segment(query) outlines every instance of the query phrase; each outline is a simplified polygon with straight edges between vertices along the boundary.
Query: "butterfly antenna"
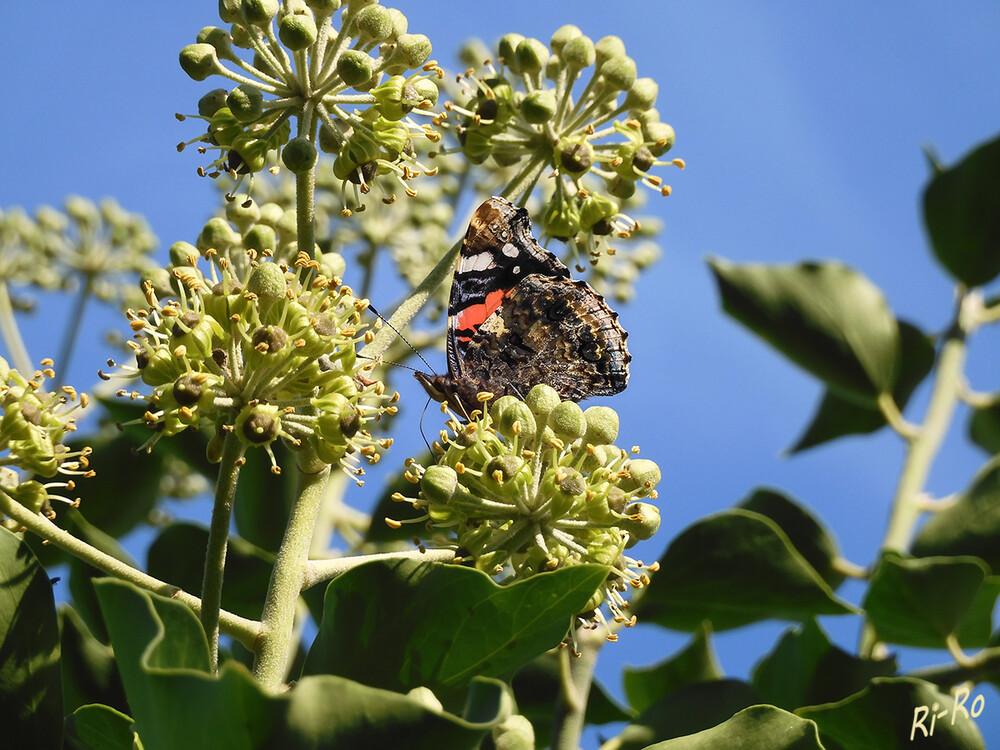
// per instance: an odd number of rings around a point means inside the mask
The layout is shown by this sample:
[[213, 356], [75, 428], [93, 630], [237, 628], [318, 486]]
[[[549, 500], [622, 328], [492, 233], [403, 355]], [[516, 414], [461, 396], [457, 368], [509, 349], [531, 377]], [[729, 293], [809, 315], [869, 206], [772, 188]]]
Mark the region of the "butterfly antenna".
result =
[[[380, 313], [379, 313], [369, 301], [368, 309], [382, 321], [387, 326], [399, 336], [399, 337], [416, 355], [430, 372], [436, 372], [430, 364], [414, 346], [407, 340], [405, 336]], [[416, 369], [408, 366], [397, 363], [392, 363], [416, 372]]]
[[427, 449], [433, 460], [434, 452], [423, 431], [423, 425], [427, 410], [432, 399], [429, 396], [423, 408], [419, 422], [419, 430], [422, 438], [426, 445]]

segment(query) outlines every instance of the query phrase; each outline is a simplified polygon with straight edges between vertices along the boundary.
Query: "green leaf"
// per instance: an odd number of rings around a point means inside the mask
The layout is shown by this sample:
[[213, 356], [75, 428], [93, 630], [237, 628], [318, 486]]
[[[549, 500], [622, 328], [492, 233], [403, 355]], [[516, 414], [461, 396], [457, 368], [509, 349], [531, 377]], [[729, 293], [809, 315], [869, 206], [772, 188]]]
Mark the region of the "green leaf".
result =
[[692, 735], [670, 740], [649, 746], [646, 750], [715, 750], [720, 747], [729, 750], [822, 750], [815, 724], [774, 707], [760, 705], [744, 709], [723, 723]]
[[844, 580], [844, 576], [837, 568], [835, 563], [839, 556], [837, 544], [825, 527], [802, 505], [776, 490], [764, 488], [757, 489], [737, 507], [768, 517], [777, 524], [790, 540], [795, 548], [832, 589], [836, 589]]
[[815, 621], [810, 620], [800, 626], [791, 628], [784, 633], [776, 646], [754, 669], [752, 683], [765, 701], [790, 711], [802, 706], [829, 702], [841, 699], [864, 688], [873, 677], [895, 675], [897, 667], [894, 658], [879, 660], [865, 660], [854, 656], [833, 645]]
[[[959, 711], [951, 724], [955, 701], [949, 694], [941, 692], [932, 684], [911, 678], [875, 678], [868, 688], [837, 703], [800, 709], [796, 713], [805, 718], [815, 721], [824, 737], [829, 736], [848, 750], [875, 748], [882, 750], [903, 750], [917, 747], [932, 750], [984, 750], [984, 744], [974, 720]], [[931, 736], [931, 706], [948, 713], [937, 719]], [[919, 722], [928, 731], [926, 736], [915, 726]], [[928, 709], [921, 720], [922, 706]], [[966, 703], [966, 711], [972, 705], [971, 700]]]
[[924, 218], [935, 256], [953, 277], [971, 287], [984, 285], [1000, 274], [1000, 138], [978, 147], [952, 168], [935, 173], [924, 191], [923, 202]]
[[64, 605], [60, 610], [61, 650], [61, 672], [65, 712], [71, 712], [83, 705], [95, 703], [104, 704], [123, 711], [127, 709], [127, 701], [112, 649], [93, 636], [75, 609]]
[[58, 627], [51, 584], [45, 572], [21, 538], [0, 526], [0, 731], [5, 747], [41, 750], [59, 750], [62, 746], [63, 703], [59, 665], [60, 651]]
[[[824, 395], [817, 410], [805, 431], [789, 452], [793, 454], [843, 436], [876, 432], [887, 424], [882, 412], [872, 403], [861, 403], [849, 400], [828, 389]], [[904, 409], [916, 387], [925, 379], [932, 369], [935, 358], [935, 350], [932, 339], [910, 323], [898, 321], [901, 345], [899, 377], [892, 392], [893, 399], [900, 410]]]
[[912, 554], [916, 557], [969, 555], [979, 557], [989, 565], [993, 574], [1000, 574], [1000, 467], [1000, 461], [994, 461], [978, 474], [970, 486], [955, 503], [932, 515], [920, 530], [912, 546]]
[[969, 436], [972, 441], [991, 455], [1000, 454], [1000, 398], [996, 398], [992, 404], [973, 409], [969, 424]]
[[873, 403], [879, 394], [891, 393], [897, 381], [901, 351], [899, 327], [880, 290], [865, 277], [838, 263], [805, 263], [794, 266], [751, 264], [738, 265], [722, 259], [712, 259], [710, 265], [717, 281], [725, 312], [761, 337], [798, 365], [821, 379], [841, 396], [862, 403]]
[[661, 699], [690, 684], [720, 680], [723, 675], [710, 642], [710, 627], [706, 621], [695, 631], [691, 640], [683, 649], [664, 660], [649, 667], [639, 668], [625, 667], [623, 674], [625, 693], [630, 705], [638, 712], [644, 711]]
[[65, 728], [67, 745], [74, 750], [133, 750], [133, 741], [132, 718], [106, 705], [87, 705], [79, 708], [66, 718]]
[[500, 586], [484, 573], [468, 567], [404, 561], [366, 563], [333, 580], [327, 590], [323, 618], [305, 666], [304, 674], [331, 673], [387, 689], [403, 692], [424, 685], [439, 693], [464, 687], [477, 675], [509, 679], [517, 669], [561, 641], [572, 616], [582, 611], [591, 597], [608, 575], [604, 566], [580, 565], [540, 574], [510, 585]]
[[785, 533], [769, 518], [746, 510], [734, 509], [702, 519], [686, 529], [672, 542], [660, 560], [660, 569], [634, 606], [640, 617], [673, 629], [693, 631], [707, 618], [716, 632], [767, 619], [799, 620], [821, 614], [848, 614], [855, 611], [850, 605], [836, 598], [827, 584], [795, 548]]
[[760, 702], [759, 696], [749, 685], [741, 681], [730, 679], [723, 679], [709, 682], [702, 682], [684, 686], [670, 695], [660, 699], [645, 710], [625, 728], [616, 740], [616, 750], [639, 750], [652, 744], [702, 731], [725, 721], [744, 708]]
[[301, 678], [292, 689], [277, 695], [265, 694], [242, 664], [225, 662], [216, 676], [208, 672], [208, 647], [196, 617], [184, 605], [116, 580], [107, 579], [95, 582], [130, 701], [137, 732], [148, 750], [252, 750], [263, 747], [303, 750], [325, 747], [404, 747], [425, 750], [476, 748], [491, 727], [500, 721], [503, 684], [493, 681], [479, 687], [476, 703], [481, 713], [492, 695], [493, 714], [488, 722], [475, 724], [429, 708], [406, 696], [361, 685], [338, 677], [323, 675]]
[[863, 607], [880, 640], [903, 645], [931, 648], [944, 648], [947, 636], [956, 635], [963, 647], [975, 648], [987, 645], [991, 629], [991, 612], [998, 590], [992, 581], [987, 581], [988, 567], [976, 557], [933, 557], [913, 559], [887, 553], [874, 571], [863, 603]]
[[[561, 682], [558, 652], [549, 651], [530, 662], [516, 673], [511, 683], [518, 712], [528, 718], [534, 727], [536, 747], [542, 748], [549, 746], [561, 689]], [[626, 722], [636, 715], [619, 706], [608, 694], [598, 681], [594, 680], [591, 685], [586, 704], [585, 724], [590, 725], [601, 725], [613, 722]]]
[[[204, 551], [207, 546], [208, 532], [206, 528], [188, 523], [174, 523], [164, 529], [148, 549], [147, 569], [150, 574], [188, 591], [197, 591], [201, 589], [204, 570]], [[273, 557], [241, 538], [231, 536], [228, 541], [222, 602], [223, 608], [246, 618], [259, 619], [272, 572]]]

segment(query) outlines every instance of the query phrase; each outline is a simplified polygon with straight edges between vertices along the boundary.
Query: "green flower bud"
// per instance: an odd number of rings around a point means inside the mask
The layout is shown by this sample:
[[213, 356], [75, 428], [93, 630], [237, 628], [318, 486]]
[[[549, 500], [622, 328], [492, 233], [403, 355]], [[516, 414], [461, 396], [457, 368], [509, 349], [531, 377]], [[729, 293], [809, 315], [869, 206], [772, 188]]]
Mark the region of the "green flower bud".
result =
[[596, 57], [596, 52], [592, 40], [582, 34], [566, 42], [559, 53], [564, 62], [571, 71], [579, 71], [594, 64]]
[[345, 142], [343, 136], [339, 133], [329, 128], [324, 124], [321, 124], [318, 137], [318, 143], [319, 147], [324, 153], [333, 154], [338, 154]]
[[221, 59], [232, 60], [236, 57], [232, 48], [232, 40], [228, 32], [218, 27], [210, 26], [202, 29], [196, 37], [196, 42], [211, 44], [216, 50], [217, 56]]
[[235, 23], [241, 20], [241, 0], [219, 0], [218, 5], [219, 18], [226, 23]]
[[240, 237], [233, 229], [228, 222], [220, 217], [214, 217], [207, 222], [199, 235], [196, 245], [198, 250], [203, 252], [212, 248], [220, 253], [226, 253], [241, 241]]
[[637, 72], [636, 65], [633, 59], [624, 55], [609, 59], [600, 65], [600, 71], [606, 88], [615, 91], [629, 91], [635, 82]]
[[224, 147], [230, 147], [237, 136], [243, 134], [243, 127], [227, 107], [220, 107], [213, 114], [209, 123], [208, 132], [213, 142]]
[[624, 200], [630, 198], [634, 194], [636, 189], [635, 184], [635, 178], [630, 179], [617, 176], [606, 183], [610, 195]]
[[201, 315], [192, 311], [186, 313], [175, 321], [171, 331], [171, 347], [175, 352], [181, 345], [185, 348], [187, 357], [197, 359], [205, 359], [209, 356], [217, 341], [224, 337], [224, 332], [220, 324], [210, 315]]
[[577, 403], [570, 401], [563, 401], [549, 413], [547, 424], [553, 431], [556, 437], [567, 444], [585, 435], [587, 428], [587, 422], [582, 409]]
[[427, 101], [432, 106], [436, 105], [439, 95], [439, 88], [432, 79], [426, 78], [419, 78], [411, 82], [414, 88], [415, 88], [422, 102]]
[[619, 418], [615, 410], [609, 407], [596, 405], [588, 408], [583, 412], [587, 423], [584, 442], [595, 446], [614, 443], [617, 438], [619, 429]]
[[211, 91], [200, 98], [198, 102], [198, 112], [201, 116], [210, 118], [222, 107], [224, 106], [228, 92], [223, 88], [219, 88]]
[[556, 98], [550, 90], [544, 89], [539, 89], [525, 96], [520, 105], [522, 115], [525, 121], [534, 124], [541, 124], [549, 121], [554, 117], [557, 106]]
[[257, 224], [250, 229], [244, 236], [243, 244], [246, 250], [253, 250], [260, 254], [265, 251], [269, 251], [273, 254], [277, 244], [276, 235], [275, 231], [272, 227], [262, 224]]
[[635, 492], [641, 496], [646, 496], [651, 490], [657, 486], [661, 479], [661, 473], [659, 467], [654, 461], [647, 459], [632, 459], [626, 466], [628, 475], [619, 481], [618, 486], [626, 492]]
[[317, 259], [320, 264], [320, 270], [327, 278], [342, 278], [346, 270], [346, 262], [343, 256], [337, 252], [327, 251], [318, 255]]
[[626, 53], [626, 48], [624, 43], [620, 37], [610, 35], [604, 37], [597, 42], [595, 46], [596, 63], [599, 69], [607, 61], [616, 57], [623, 57]]
[[651, 538], [659, 528], [660, 522], [660, 512], [654, 505], [647, 503], [634, 503], [625, 508], [625, 514], [629, 517], [622, 522], [622, 528], [629, 532], [632, 541], [639, 541]]
[[554, 200], [548, 205], [544, 214], [542, 223], [545, 231], [553, 237], [565, 240], [576, 234], [580, 227], [579, 212], [574, 202]]
[[240, 84], [229, 93], [226, 99], [226, 105], [238, 121], [244, 123], [251, 122], [260, 117], [263, 111], [263, 95], [259, 90], [248, 84]]
[[557, 54], [561, 54], [566, 43], [578, 37], [582, 36], [582, 32], [576, 25], [568, 24], [559, 28], [552, 36], [550, 40], [550, 48]]
[[516, 47], [514, 57], [517, 69], [522, 74], [536, 74], [543, 70], [549, 58], [549, 49], [539, 40], [532, 38], [527, 38], [520, 41]]
[[179, 61], [182, 68], [189, 77], [197, 81], [203, 81], [217, 69], [218, 59], [215, 48], [209, 43], [186, 45], [180, 52]]
[[316, 12], [325, 13], [333, 13], [341, 7], [341, 0], [305, 0], [307, 6]]
[[[239, 23], [234, 23], [231, 29], [231, 37], [233, 45], [241, 49], [253, 49], [253, 40], [249, 30], [240, 19]], [[259, 64], [260, 60], [255, 53], [254, 60], [254, 67], [260, 70], [273, 71], [268, 64], [263, 67]]]
[[279, 4], [278, 0], [242, 0], [241, 13], [243, 18], [248, 24], [262, 27], [268, 25], [279, 9]]
[[252, 271], [247, 283], [247, 291], [256, 295], [262, 304], [266, 305], [275, 303], [286, 298], [286, 283], [285, 274], [277, 264], [272, 262], [264, 262], [256, 266]]
[[561, 167], [570, 175], [577, 176], [586, 172], [592, 167], [594, 154], [593, 149], [587, 141], [569, 143], [560, 151], [559, 158]]
[[406, 34], [408, 27], [408, 21], [404, 14], [399, 10], [395, 8], [388, 8], [389, 13], [392, 26], [391, 30], [386, 39], [387, 42], [397, 42], [402, 36]]
[[458, 476], [454, 469], [445, 465], [436, 465], [428, 467], [420, 481], [420, 489], [425, 498], [432, 503], [442, 505], [447, 504], [455, 494], [458, 486]]
[[355, 86], [371, 79], [374, 73], [374, 60], [368, 54], [361, 50], [345, 50], [338, 58], [336, 66], [338, 74], [346, 85]]
[[388, 8], [380, 5], [369, 5], [358, 12], [355, 16], [355, 21], [358, 39], [364, 44], [380, 43], [387, 39], [393, 31], [393, 21]]
[[404, 34], [397, 42], [394, 49], [387, 59], [384, 69], [386, 73], [392, 75], [419, 68], [430, 58], [432, 47], [430, 40], [423, 34]]
[[660, 157], [667, 152], [673, 147], [675, 140], [675, 133], [673, 128], [669, 124], [661, 122], [651, 122], [643, 125], [643, 134], [647, 141], [654, 142], [649, 147], [650, 152], [656, 157]]
[[[242, 133], [233, 140], [229, 158], [231, 167], [238, 172], [258, 172], [264, 169], [266, 162], [266, 156], [269, 146], [267, 142], [250, 133]], [[233, 151], [238, 159], [234, 165], [234, 157]]]
[[608, 235], [612, 230], [611, 219], [618, 213], [619, 207], [616, 202], [598, 193], [590, 193], [583, 201], [580, 208], [580, 222], [583, 229], [597, 235]]
[[30, 480], [21, 483], [14, 488], [8, 490], [8, 493], [20, 504], [34, 513], [40, 513], [48, 500], [47, 492], [44, 486], [40, 483], [34, 480]]
[[258, 404], [253, 406], [244, 407], [234, 424], [235, 433], [241, 442], [251, 445], [263, 445], [273, 442], [281, 432], [280, 409], [274, 405]]
[[391, 121], [399, 121], [421, 101], [421, 97], [416, 88], [400, 75], [393, 75], [370, 92], [376, 97], [375, 108], [382, 116]]
[[524, 403], [510, 396], [504, 396], [496, 401], [491, 411], [491, 416], [495, 421], [498, 432], [508, 439], [513, 439], [515, 434], [519, 434], [522, 440], [529, 444], [533, 442], [537, 431], [535, 419], [530, 408]]
[[550, 414], [561, 402], [558, 392], [552, 387], [545, 384], [537, 384], [530, 389], [524, 401], [536, 418], [536, 424], [545, 425]]
[[299, 137], [291, 139], [283, 148], [281, 156], [283, 164], [294, 174], [301, 174], [307, 172], [314, 167], [318, 159], [318, 153], [316, 147], [306, 138]]
[[515, 73], [519, 72], [516, 59], [516, 51], [517, 47], [525, 38], [523, 35], [515, 33], [509, 33], [500, 38], [498, 45], [498, 54], [500, 59]]
[[658, 86], [652, 78], [645, 77], [636, 79], [630, 88], [624, 102], [624, 106], [628, 109], [633, 110], [646, 110], [654, 106], [658, 95]]
[[282, 18], [278, 26], [278, 36], [284, 46], [293, 51], [303, 50], [314, 44], [317, 38], [318, 30], [314, 19], [311, 15], [291, 14]]
[[175, 243], [170, 247], [169, 252], [170, 265], [173, 267], [195, 267], [200, 255], [196, 247], [184, 241], [180, 241]]
[[225, 211], [227, 220], [235, 225], [241, 233], [245, 233], [250, 228], [258, 222], [260, 218], [260, 210], [255, 201], [247, 194], [235, 195], [233, 201], [227, 203]]

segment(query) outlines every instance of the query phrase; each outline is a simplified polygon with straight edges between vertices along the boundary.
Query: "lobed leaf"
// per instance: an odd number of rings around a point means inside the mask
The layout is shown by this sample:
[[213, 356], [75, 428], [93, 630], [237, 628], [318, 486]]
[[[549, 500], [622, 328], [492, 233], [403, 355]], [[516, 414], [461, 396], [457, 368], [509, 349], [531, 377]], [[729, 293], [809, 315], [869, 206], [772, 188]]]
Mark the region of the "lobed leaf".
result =
[[820, 743], [816, 725], [811, 721], [803, 719], [773, 706], [755, 705], [740, 711], [727, 720], [715, 726], [690, 735], [650, 745], [646, 750], [715, 750], [720, 747], [729, 750], [824, 750], [824, 746]]
[[690, 642], [681, 650], [664, 660], [652, 666], [640, 668], [626, 667], [623, 673], [625, 695], [633, 709], [639, 712], [644, 711], [661, 699], [688, 685], [719, 680], [724, 676], [710, 642], [711, 626], [706, 622], [696, 629]]

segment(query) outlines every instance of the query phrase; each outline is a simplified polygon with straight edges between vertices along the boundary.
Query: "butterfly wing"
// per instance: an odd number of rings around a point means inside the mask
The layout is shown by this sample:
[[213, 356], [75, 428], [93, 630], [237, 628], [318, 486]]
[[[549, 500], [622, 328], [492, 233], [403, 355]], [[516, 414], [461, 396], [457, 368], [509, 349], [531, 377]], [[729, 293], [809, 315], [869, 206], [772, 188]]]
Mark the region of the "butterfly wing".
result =
[[505, 297], [526, 277], [533, 274], [569, 280], [569, 271], [556, 257], [541, 247], [531, 234], [529, 213], [501, 198], [493, 197], [483, 203], [474, 213], [462, 247], [453, 281], [449, 303], [448, 359], [449, 373], [452, 378], [462, 378], [466, 375], [464, 363], [470, 343], [482, 324], [499, 308]]

